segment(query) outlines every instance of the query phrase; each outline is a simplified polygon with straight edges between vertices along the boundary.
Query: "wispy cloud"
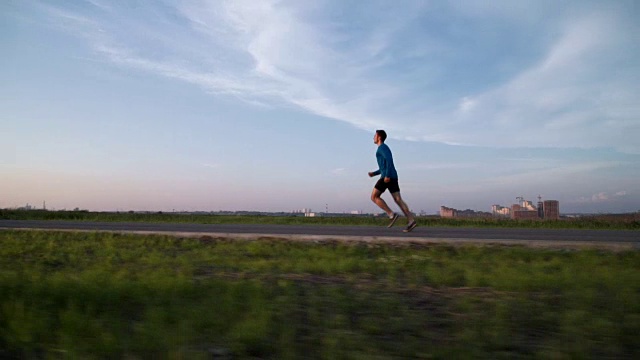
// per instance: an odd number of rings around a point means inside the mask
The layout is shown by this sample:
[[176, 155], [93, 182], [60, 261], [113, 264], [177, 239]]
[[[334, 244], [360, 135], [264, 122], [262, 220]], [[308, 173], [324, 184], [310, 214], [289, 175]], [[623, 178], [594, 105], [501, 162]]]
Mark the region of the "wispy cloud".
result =
[[569, 164], [562, 166], [556, 166], [545, 169], [526, 171], [511, 175], [498, 177], [493, 180], [493, 184], [523, 184], [528, 182], [541, 184], [546, 181], [553, 183], [562, 179], [570, 179], [580, 175], [585, 175], [596, 172], [623, 166], [624, 162], [612, 161], [604, 161], [600, 162], [596, 162]]
[[[627, 80], [638, 75], [633, 67], [621, 67], [615, 72], [610, 70], [617, 67], [616, 62], [622, 60], [617, 47], [624, 37], [612, 18], [592, 16], [588, 18], [569, 22], [560, 37], [541, 61], [500, 87], [472, 98], [476, 105], [471, 115], [468, 111], [459, 123], [463, 126], [483, 118], [483, 129], [473, 134], [464, 132], [459, 138], [467, 137], [467, 142], [474, 142], [473, 136], [481, 135], [478, 139], [490, 138], [486, 133], [492, 133], [502, 139], [499, 143], [509, 146], [525, 145], [560, 146], [575, 147], [610, 146], [630, 150], [636, 147], [622, 133], [638, 134], [640, 124], [631, 118], [640, 112], [636, 96], [638, 85]], [[627, 59], [636, 58], [638, 54], [627, 54]], [[609, 94], [625, 94], [617, 99]], [[610, 126], [611, 121], [617, 125]]]
[[627, 196], [627, 191], [619, 191], [612, 194], [605, 192], [600, 192], [589, 197], [581, 197], [576, 201], [579, 203], [599, 203], [613, 201], [623, 198]]
[[602, 161], [598, 162], [577, 163], [573, 164], [567, 163], [557, 164], [544, 168], [536, 168], [524, 167], [518, 171], [510, 174], [498, 174], [480, 179], [475, 179], [470, 182], [457, 182], [447, 183], [441, 186], [437, 191], [457, 193], [475, 193], [493, 191], [497, 191], [501, 192], [515, 190], [520, 190], [530, 188], [537, 189], [561, 182], [569, 184], [577, 177], [586, 177], [605, 170], [611, 170], [625, 165], [625, 162], [613, 161]]
[[207, 168], [216, 169], [220, 168], [221, 165], [220, 164], [210, 163], [202, 163], [201, 166]]
[[[640, 35], [640, 26], [619, 7], [606, 11], [579, 11], [575, 17], [546, 16], [557, 8], [553, 3], [531, 4], [532, 11], [526, 7], [475, 6], [465, 9], [440, 3], [440, 13], [419, 2], [389, 6], [378, 3], [363, 9], [338, 2], [316, 3], [289, 1], [182, 1], [174, 8], [167, 4], [118, 5], [91, 0], [90, 7], [48, 7], [51, 15], [65, 21], [65, 26], [83, 35], [94, 50], [112, 63], [196, 84], [210, 93], [237, 97], [248, 102], [272, 106], [295, 106], [320, 116], [349, 123], [361, 129], [387, 128], [392, 136], [406, 139], [498, 147], [542, 146], [553, 147], [614, 147], [623, 151], [640, 152], [637, 139], [640, 134], [640, 82], [637, 65], [640, 55], [635, 39]], [[501, 48], [498, 44], [519, 44], [533, 39], [536, 49]], [[508, 31], [496, 32], [477, 31], [490, 25], [501, 26]], [[446, 22], [468, 24], [452, 31]], [[479, 43], [472, 54], [466, 47], [467, 43]], [[582, 2], [578, 1], [565, 6], [580, 9]], [[526, 20], [515, 29], [520, 17]]]
[[331, 170], [331, 174], [338, 176], [344, 174], [346, 169], [344, 168], [336, 168]]
[[430, 170], [456, 170], [461, 169], [465, 170], [477, 168], [482, 167], [482, 163], [447, 163], [429, 162], [427, 163], [421, 163], [413, 164], [406, 166], [407, 169]]

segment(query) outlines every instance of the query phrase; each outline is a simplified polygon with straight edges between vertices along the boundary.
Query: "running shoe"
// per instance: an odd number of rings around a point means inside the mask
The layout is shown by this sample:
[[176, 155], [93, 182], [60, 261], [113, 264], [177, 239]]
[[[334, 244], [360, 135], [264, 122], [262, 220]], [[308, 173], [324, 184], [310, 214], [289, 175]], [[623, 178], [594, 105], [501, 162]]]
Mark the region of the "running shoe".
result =
[[413, 221], [407, 225], [407, 227], [402, 231], [405, 232], [411, 232], [417, 225], [417, 224], [415, 220]]
[[389, 222], [388, 228], [394, 227], [393, 226], [397, 220], [398, 220], [399, 216], [397, 213], [394, 213], [392, 218], [390, 220], [390, 224]]

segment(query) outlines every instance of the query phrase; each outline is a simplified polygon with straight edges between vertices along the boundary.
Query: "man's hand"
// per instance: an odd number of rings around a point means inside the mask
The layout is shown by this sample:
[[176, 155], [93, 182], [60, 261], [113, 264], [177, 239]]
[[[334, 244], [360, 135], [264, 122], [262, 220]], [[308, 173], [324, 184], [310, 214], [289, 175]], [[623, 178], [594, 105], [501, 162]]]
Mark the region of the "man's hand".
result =
[[374, 173], [372, 172], [368, 172], [369, 177], [373, 177], [374, 175]]
[[391, 180], [391, 178], [389, 177], [385, 177], [384, 180], [385, 183], [389, 183]]

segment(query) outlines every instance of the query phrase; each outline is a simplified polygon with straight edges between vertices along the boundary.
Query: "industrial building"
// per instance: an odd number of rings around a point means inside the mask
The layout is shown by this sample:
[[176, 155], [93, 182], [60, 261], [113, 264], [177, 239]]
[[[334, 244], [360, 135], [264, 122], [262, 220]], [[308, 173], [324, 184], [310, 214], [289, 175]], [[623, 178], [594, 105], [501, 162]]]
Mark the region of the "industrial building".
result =
[[542, 201], [542, 197], [538, 196], [537, 208], [532, 201], [526, 200], [521, 196], [517, 197], [518, 203], [514, 204], [510, 207], [506, 207], [496, 204], [492, 205], [492, 209], [491, 213], [471, 210], [460, 210], [444, 206], [440, 206], [440, 216], [443, 218], [465, 218], [494, 217], [498, 216], [507, 217], [514, 219], [537, 220], [541, 219], [556, 220], [560, 219], [559, 204], [558, 200], [550, 200]]
[[517, 204], [513, 204], [511, 210], [511, 219], [531, 219], [557, 220], [560, 218], [559, 205], [559, 201], [555, 200], [548, 200], [542, 201], [542, 197], [538, 196], [538, 206], [536, 208], [531, 201], [526, 200], [522, 197], [515, 198], [520, 202]]
[[559, 201], [555, 200], [545, 200], [543, 203], [543, 219], [558, 220], [560, 217], [559, 205]]

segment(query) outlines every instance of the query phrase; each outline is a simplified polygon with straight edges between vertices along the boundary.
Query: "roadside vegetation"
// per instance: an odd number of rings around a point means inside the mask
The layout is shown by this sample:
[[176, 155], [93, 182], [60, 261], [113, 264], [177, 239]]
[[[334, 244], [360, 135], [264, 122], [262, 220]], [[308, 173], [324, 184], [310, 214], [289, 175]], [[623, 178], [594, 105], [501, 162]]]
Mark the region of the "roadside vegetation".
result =
[[640, 358], [640, 251], [564, 250], [503, 246], [349, 243], [326, 241], [309, 243], [262, 239], [239, 241], [203, 237], [199, 239], [102, 233], [82, 233], [0, 230], [0, 358], [143, 358], [236, 359], [249, 358], [282, 359], [314, 358], [331, 359], [452, 358]]
[[[223, 224], [270, 224], [293, 225], [350, 225], [354, 226], [377, 225], [384, 225], [389, 221], [383, 216], [360, 216], [320, 217], [306, 217], [299, 215], [284, 215], [280, 216], [262, 215], [224, 215], [213, 213], [201, 213], [191, 214], [169, 213], [102, 212], [74, 211], [16, 210], [0, 209], [0, 220], [58, 220], [81, 221], [114, 222], [143, 222], [176, 223]], [[423, 226], [448, 227], [482, 227], [505, 228], [539, 228], [562, 229], [597, 229], [640, 230], [640, 214], [622, 214], [616, 215], [587, 216], [576, 218], [565, 218], [555, 221], [533, 220], [515, 220], [503, 218], [462, 218], [448, 219], [435, 216], [423, 217], [417, 217], [418, 225]]]

